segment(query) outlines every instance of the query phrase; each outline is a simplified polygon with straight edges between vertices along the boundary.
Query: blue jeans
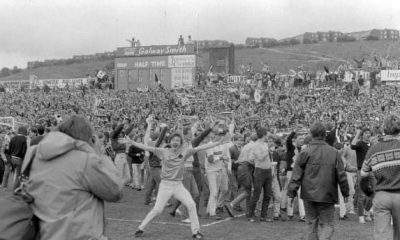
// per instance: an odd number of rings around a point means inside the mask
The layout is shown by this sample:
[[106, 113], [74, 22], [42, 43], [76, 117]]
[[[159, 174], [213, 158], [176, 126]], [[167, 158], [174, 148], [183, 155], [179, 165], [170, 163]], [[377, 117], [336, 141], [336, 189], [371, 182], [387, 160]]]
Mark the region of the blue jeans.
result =
[[254, 214], [256, 206], [261, 194], [261, 190], [263, 193], [262, 208], [260, 217], [264, 219], [267, 215], [268, 208], [270, 201], [272, 190], [272, 182], [273, 180], [272, 175], [272, 171], [271, 169], [267, 169], [255, 168], [254, 175], [254, 188], [253, 195], [251, 199], [250, 209], [249, 213], [251, 217], [254, 217]]
[[[378, 191], [375, 195], [373, 200], [374, 214], [374, 240], [387, 240], [392, 239], [389, 234], [392, 227], [393, 229], [393, 239], [396, 240], [400, 239], [400, 193], [393, 193], [382, 191]], [[391, 225], [391, 218], [393, 218], [393, 228]]]
[[5, 172], [5, 161], [4, 163], [3, 159], [0, 158], [0, 185], [2, 184], [4, 172]]
[[13, 166], [15, 167], [16, 179], [15, 177], [14, 188], [13, 187], [14, 191], [16, 189], [20, 186], [20, 179], [22, 172], [21, 173], [22, 167], [23, 159], [16, 157], [12, 157], [11, 161]]
[[10, 161], [4, 163], [4, 172], [2, 182], [2, 187], [4, 188], [8, 188], [8, 183], [10, 175], [12, 170], [12, 166], [10, 162]]
[[[308, 222], [309, 226], [308, 240], [328, 240], [332, 238], [334, 230], [334, 217], [335, 209], [333, 203], [321, 203], [304, 200], [304, 205], [306, 214], [306, 218]], [[319, 225], [321, 228], [320, 234], [318, 233], [318, 229]]]
[[249, 217], [251, 216], [250, 209], [251, 201], [252, 189], [253, 181], [252, 174], [254, 167], [250, 164], [239, 164], [237, 172], [237, 177], [238, 185], [240, 185], [239, 194], [231, 203], [240, 204], [241, 201], [245, 200], [246, 202], [246, 216]]
[[360, 170], [359, 172], [358, 170], [357, 175], [356, 189], [355, 189], [357, 197], [357, 213], [359, 217], [364, 216], [365, 204], [364, 205], [366, 197], [364, 193], [362, 191], [360, 187]]

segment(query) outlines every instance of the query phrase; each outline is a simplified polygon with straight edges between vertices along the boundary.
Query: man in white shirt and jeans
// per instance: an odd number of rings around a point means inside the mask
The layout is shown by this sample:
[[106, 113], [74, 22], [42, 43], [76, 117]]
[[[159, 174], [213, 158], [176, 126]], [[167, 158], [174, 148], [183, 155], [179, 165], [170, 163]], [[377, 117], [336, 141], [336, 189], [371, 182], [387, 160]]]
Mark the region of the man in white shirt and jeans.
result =
[[254, 186], [253, 195], [251, 199], [249, 214], [249, 222], [255, 222], [255, 211], [256, 205], [260, 197], [261, 191], [263, 191], [262, 210], [261, 209], [260, 221], [269, 222], [273, 220], [267, 217], [268, 206], [269, 204], [272, 191], [272, 184], [273, 180], [272, 173], [272, 161], [270, 158], [268, 145], [266, 141], [268, 137], [268, 132], [266, 128], [261, 127], [256, 130], [257, 137], [257, 141], [252, 145], [252, 151], [250, 155], [250, 159], [253, 159], [255, 164], [254, 177]]

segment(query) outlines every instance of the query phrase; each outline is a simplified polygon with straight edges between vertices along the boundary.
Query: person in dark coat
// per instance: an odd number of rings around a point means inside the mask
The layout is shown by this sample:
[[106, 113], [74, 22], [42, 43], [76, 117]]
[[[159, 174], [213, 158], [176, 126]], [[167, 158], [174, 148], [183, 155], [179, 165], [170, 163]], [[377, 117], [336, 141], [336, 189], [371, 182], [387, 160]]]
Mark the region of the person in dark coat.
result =
[[[334, 148], [328, 145], [325, 140], [326, 134], [326, 128], [321, 122], [317, 122], [311, 127], [310, 132], [313, 140], [310, 143], [308, 147], [301, 152], [295, 164], [292, 177], [289, 184], [287, 194], [290, 199], [296, 197], [297, 191], [301, 186], [301, 198], [303, 199], [306, 213], [306, 218], [309, 223], [309, 234], [308, 239], [331, 239], [334, 229], [333, 225], [334, 221], [335, 204], [338, 203], [338, 184], [346, 203], [348, 201], [349, 191], [349, 186], [340, 153]], [[318, 237], [318, 227], [321, 227], [320, 237]]]

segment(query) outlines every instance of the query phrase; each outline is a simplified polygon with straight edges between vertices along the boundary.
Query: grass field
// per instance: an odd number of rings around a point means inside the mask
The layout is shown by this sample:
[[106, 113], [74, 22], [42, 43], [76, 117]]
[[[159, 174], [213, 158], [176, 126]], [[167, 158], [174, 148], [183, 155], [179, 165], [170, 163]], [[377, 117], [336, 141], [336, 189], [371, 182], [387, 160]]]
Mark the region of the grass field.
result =
[[[223, 220], [217, 221], [213, 221], [206, 218], [200, 218], [200, 223], [202, 227], [202, 231], [205, 235], [205, 239], [222, 240], [235, 239], [240, 240], [244, 239], [249, 240], [269, 239], [278, 240], [297, 240], [306, 239], [307, 224], [297, 220], [285, 222], [277, 221], [270, 223], [249, 223], [244, 216], [232, 219], [225, 214]], [[114, 240], [122, 240], [135, 239], [134, 234], [141, 221], [151, 209], [151, 206], [143, 206], [144, 192], [140, 192], [126, 188], [124, 191], [124, 198], [118, 203], [106, 203], [107, 229], [107, 235]], [[161, 216], [157, 217], [153, 223], [149, 225], [141, 239], [178, 240], [191, 239], [190, 226], [180, 222], [181, 218], [177, 217], [171, 217], [168, 213], [170, 208], [166, 208]], [[347, 221], [339, 221], [338, 211], [336, 214], [335, 231], [333, 239], [338, 240], [354, 240], [359, 239], [368, 240], [372, 239], [373, 231], [373, 226], [371, 222], [364, 225], [358, 224], [356, 216], [350, 215], [351, 220]], [[203, 206], [201, 213], [205, 215]]]

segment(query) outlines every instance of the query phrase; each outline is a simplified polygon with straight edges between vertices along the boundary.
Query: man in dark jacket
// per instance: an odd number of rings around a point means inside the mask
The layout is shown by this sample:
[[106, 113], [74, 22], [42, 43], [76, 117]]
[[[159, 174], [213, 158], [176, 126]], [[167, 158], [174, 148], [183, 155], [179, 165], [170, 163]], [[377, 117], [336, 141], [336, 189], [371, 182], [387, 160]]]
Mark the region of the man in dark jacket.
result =
[[[307, 148], [301, 152], [295, 164], [293, 174], [290, 181], [287, 194], [291, 200], [295, 197], [298, 189], [301, 185], [301, 197], [304, 201], [306, 214], [306, 218], [309, 223], [309, 235], [308, 239], [331, 239], [333, 232], [334, 214], [335, 210], [334, 206], [338, 201], [338, 183], [346, 203], [349, 195], [349, 188], [347, 178], [339, 152], [335, 148], [331, 147], [324, 141], [326, 136], [326, 128], [322, 123], [318, 122], [311, 127], [310, 131], [313, 139]], [[318, 228], [320, 224], [321, 230], [320, 238], [318, 236]]]
[[23, 160], [25, 156], [27, 149], [27, 138], [28, 132], [26, 127], [22, 126], [18, 128], [17, 135], [13, 137], [10, 141], [9, 147], [9, 151], [11, 156], [11, 162], [15, 168], [16, 174], [16, 176], [14, 184], [14, 190], [19, 187], [20, 183], [21, 171]]
[[293, 219], [293, 213], [294, 211], [293, 206], [288, 204], [287, 192], [289, 181], [291, 178], [293, 170], [293, 160], [296, 154], [296, 152], [300, 152], [302, 146], [304, 142], [305, 135], [300, 133], [296, 128], [286, 139], [286, 157], [285, 161], [281, 161], [281, 165], [285, 167], [280, 168], [282, 175], [287, 175], [286, 176], [286, 180], [283, 176], [281, 177], [282, 191], [281, 195], [282, 199], [281, 205], [282, 211], [287, 213], [287, 217], [291, 220]]
[[360, 190], [360, 178], [361, 180], [360, 172], [367, 153], [371, 145], [370, 140], [372, 134], [370, 129], [366, 128], [362, 129], [357, 129], [356, 135], [352, 141], [350, 146], [352, 150], [355, 150], [357, 159], [357, 177], [355, 198], [357, 207], [357, 213], [359, 217], [359, 223], [365, 224], [366, 219], [364, 214], [366, 197], [364, 193]]
[[[3, 176], [5, 171], [5, 164], [7, 161], [7, 160], [5, 156], [6, 155], [1, 152], [1, 150], [5, 151], [2, 148], [0, 151], [0, 187], [1, 185], [3, 180]], [[4, 144], [5, 146], [6, 140], [6, 135], [4, 129], [0, 127], [0, 147], [1, 149]]]

